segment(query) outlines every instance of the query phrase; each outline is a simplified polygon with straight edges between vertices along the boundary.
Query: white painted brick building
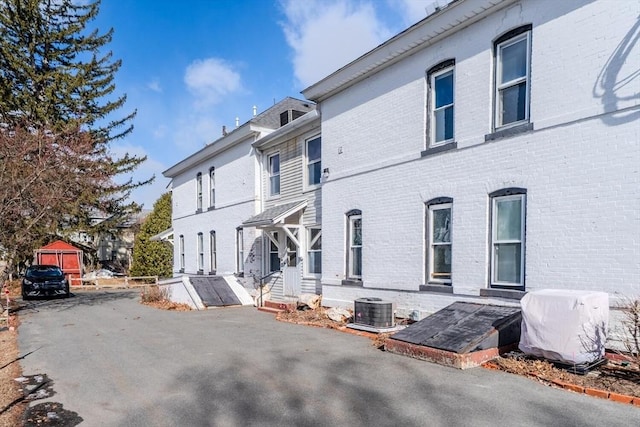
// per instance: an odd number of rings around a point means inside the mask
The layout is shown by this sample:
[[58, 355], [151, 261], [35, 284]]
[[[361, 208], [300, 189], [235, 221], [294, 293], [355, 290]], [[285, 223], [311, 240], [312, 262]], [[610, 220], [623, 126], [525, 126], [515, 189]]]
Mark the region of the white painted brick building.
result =
[[640, 294], [640, 48], [638, 42], [640, 5], [637, 1], [539, 0], [460, 0], [447, 6], [302, 92], [309, 99], [317, 103], [322, 116], [323, 167], [330, 170], [322, 189], [322, 218], [323, 238], [322, 283], [323, 305], [351, 306], [358, 297], [379, 297], [397, 302], [399, 313], [421, 318], [457, 300], [517, 304], [523, 292], [547, 288], [608, 291], [613, 298]]

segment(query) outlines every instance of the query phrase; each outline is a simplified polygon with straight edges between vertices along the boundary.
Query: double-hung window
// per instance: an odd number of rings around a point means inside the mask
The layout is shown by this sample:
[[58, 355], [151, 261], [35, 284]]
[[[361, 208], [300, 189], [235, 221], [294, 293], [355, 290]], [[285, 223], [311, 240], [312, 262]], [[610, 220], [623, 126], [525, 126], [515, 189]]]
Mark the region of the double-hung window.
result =
[[184, 272], [185, 266], [185, 245], [184, 236], [180, 234], [179, 239], [179, 267], [181, 272]]
[[204, 268], [204, 248], [203, 233], [198, 233], [197, 236], [197, 251], [198, 255], [197, 262], [197, 268], [199, 272], [202, 272]]
[[244, 273], [244, 243], [243, 228], [238, 228], [236, 231], [236, 269], [238, 274]]
[[517, 188], [498, 190], [491, 195], [491, 285], [497, 287], [504, 287], [524, 289], [525, 232], [525, 218], [526, 190]]
[[209, 207], [211, 208], [215, 208], [215, 168], [211, 167], [209, 171], [209, 184], [210, 190], [209, 203]]
[[428, 283], [451, 284], [452, 260], [452, 241], [451, 237], [452, 227], [452, 200], [449, 198], [440, 198], [427, 202], [427, 226], [428, 234], [427, 238], [428, 244], [427, 262], [428, 270]]
[[216, 274], [215, 273], [217, 269], [217, 263], [216, 232], [212, 229], [209, 234], [210, 240], [209, 244], [210, 243], [209, 247], [210, 251], [210, 272], [214, 274]]
[[306, 141], [306, 151], [307, 173], [307, 186], [314, 186], [320, 184], [322, 175], [321, 162], [321, 137], [319, 136]]
[[269, 186], [269, 196], [276, 196], [280, 194], [280, 158], [279, 154], [275, 154], [268, 157]]
[[321, 266], [322, 244], [322, 233], [320, 227], [309, 227], [307, 230], [307, 259], [308, 273], [311, 275], [320, 275], [322, 271]]
[[432, 68], [428, 72], [430, 95], [430, 127], [431, 131], [430, 140], [430, 147], [435, 147], [454, 141], [454, 60], [448, 60]]
[[202, 177], [202, 173], [198, 173], [196, 177], [196, 187], [197, 207], [197, 211], [201, 211], [202, 209], [203, 197], [203, 188]]
[[[268, 242], [269, 246], [268, 254], [269, 252], [269, 272], [281, 271], [280, 263], [279, 249], [277, 244], [273, 241], [270, 238]], [[279, 232], [273, 232], [272, 235], [274, 241], [279, 242]]]
[[348, 241], [347, 268], [347, 279], [358, 280], [362, 280], [362, 218], [361, 211], [358, 210], [354, 210], [347, 213], [347, 237]]
[[530, 91], [531, 25], [513, 30], [496, 40], [495, 45], [496, 70], [495, 115], [495, 128], [515, 125], [529, 121]]

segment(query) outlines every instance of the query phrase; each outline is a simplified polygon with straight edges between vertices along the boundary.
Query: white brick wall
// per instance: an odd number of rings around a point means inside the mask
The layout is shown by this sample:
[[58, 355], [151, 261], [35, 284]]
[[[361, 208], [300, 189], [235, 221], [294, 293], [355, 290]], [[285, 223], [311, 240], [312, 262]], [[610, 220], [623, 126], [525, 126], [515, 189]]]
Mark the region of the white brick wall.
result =
[[[640, 68], [640, 45], [631, 45], [640, 8], [638, 2], [576, 1], [558, 2], [547, 0], [514, 4], [409, 57], [322, 102], [323, 166], [331, 169], [330, 180], [323, 185], [323, 302], [333, 305], [349, 304], [359, 291], [339, 285], [345, 274], [345, 211], [356, 208], [363, 212], [363, 286], [378, 289], [361, 296], [392, 292], [401, 308], [432, 311], [463, 295], [476, 296], [488, 284], [489, 242], [489, 192], [508, 187], [527, 188], [525, 284], [527, 290], [550, 288], [601, 290], [628, 295], [640, 293], [640, 88], [640, 79], [632, 73]], [[492, 130], [492, 41], [505, 31], [532, 22], [531, 117], [535, 131], [486, 143], [483, 136]], [[439, 196], [453, 197], [453, 296], [413, 292], [424, 282], [424, 202]], [[419, 155], [425, 146], [425, 70], [448, 58], [455, 58], [455, 132], [459, 149], [423, 158]]]

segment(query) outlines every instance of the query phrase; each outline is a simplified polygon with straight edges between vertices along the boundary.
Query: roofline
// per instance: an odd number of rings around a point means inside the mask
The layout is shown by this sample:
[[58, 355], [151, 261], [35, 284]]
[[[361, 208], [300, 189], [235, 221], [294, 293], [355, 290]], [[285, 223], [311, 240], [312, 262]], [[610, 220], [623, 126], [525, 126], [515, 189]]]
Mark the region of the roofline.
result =
[[209, 159], [219, 153], [250, 138], [255, 138], [260, 132], [271, 131], [267, 129], [256, 125], [251, 122], [247, 122], [235, 130], [210, 144], [207, 145], [198, 151], [177, 163], [164, 171], [162, 175], [168, 178], [173, 178], [188, 169], [200, 163]]
[[319, 110], [315, 109], [306, 113], [302, 116], [292, 121], [255, 141], [252, 146], [257, 149], [263, 149], [275, 144], [281, 142], [290, 137], [292, 133], [301, 129], [308, 125], [311, 129], [314, 125], [316, 121], [319, 126], [320, 122], [320, 115]]
[[308, 87], [300, 92], [309, 100], [318, 103], [365, 79], [378, 72], [452, 34], [482, 19], [488, 15], [519, 0], [455, 0], [403, 31], [328, 76]]

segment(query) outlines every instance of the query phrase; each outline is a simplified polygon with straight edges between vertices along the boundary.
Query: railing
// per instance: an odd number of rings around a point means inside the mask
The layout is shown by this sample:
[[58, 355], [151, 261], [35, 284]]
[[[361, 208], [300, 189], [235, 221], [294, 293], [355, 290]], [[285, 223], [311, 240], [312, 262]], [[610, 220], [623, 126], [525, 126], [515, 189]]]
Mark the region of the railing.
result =
[[[103, 278], [86, 278], [78, 279], [81, 283], [80, 288], [93, 288], [97, 289], [102, 288], [128, 288], [143, 287], [152, 284], [147, 281], [153, 281], [153, 284], [157, 285], [159, 280], [159, 276], [134, 276], [132, 277], [127, 276], [123, 277]], [[142, 283], [138, 282], [142, 280]]]
[[[260, 291], [259, 303], [259, 307], [263, 307], [263, 296], [264, 288], [267, 284], [268, 282], [264, 280], [267, 279], [277, 274], [279, 275], [278, 278], [282, 279], [282, 272], [280, 271], [274, 271], [258, 279]], [[271, 285], [272, 286], [268, 289], [269, 293], [273, 287], [277, 282], [277, 278]], [[254, 276], [255, 280], [256, 276]]]

